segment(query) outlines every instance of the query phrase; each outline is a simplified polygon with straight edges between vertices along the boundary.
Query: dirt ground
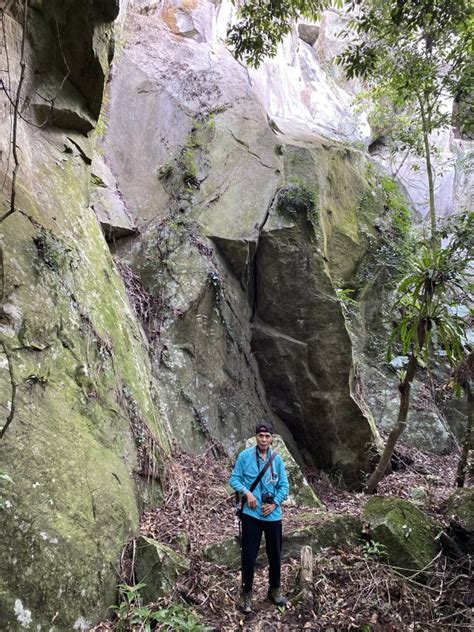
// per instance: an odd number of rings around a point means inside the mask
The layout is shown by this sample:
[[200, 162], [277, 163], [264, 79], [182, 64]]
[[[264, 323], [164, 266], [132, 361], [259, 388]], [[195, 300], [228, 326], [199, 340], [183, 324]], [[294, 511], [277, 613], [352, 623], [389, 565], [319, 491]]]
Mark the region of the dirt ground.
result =
[[[226, 632], [239, 630], [257, 632], [308, 630], [334, 632], [357, 630], [364, 632], [473, 630], [471, 559], [450, 560], [440, 554], [423, 573], [423, 581], [416, 575], [406, 578], [390, 567], [368, 545], [348, 548], [327, 548], [314, 556], [314, 579], [312, 588], [302, 593], [299, 583], [300, 560], [292, 560], [282, 565], [282, 587], [290, 601], [288, 608], [278, 609], [266, 599], [267, 587], [266, 568], [257, 568], [254, 589], [254, 613], [245, 619], [237, 607], [240, 588], [240, 573], [205, 561], [200, 554], [205, 546], [238, 535], [233, 513], [233, 499], [225, 485], [232, 465], [228, 459], [216, 460], [212, 455], [196, 456], [176, 452], [167, 465], [164, 505], [143, 515], [141, 531], [179, 550], [186, 533], [190, 570], [180, 578], [172, 595], [153, 605], [152, 609], [169, 607], [173, 604], [180, 604], [192, 610], [209, 629]], [[380, 495], [413, 499], [413, 495], [424, 498], [424, 510], [446, 526], [448, 520], [441, 512], [442, 504], [454, 491], [456, 455], [437, 456], [401, 446], [399, 450], [399, 469], [383, 479], [377, 489]], [[324, 472], [306, 471], [308, 481], [331, 513], [360, 515], [367, 498], [364, 494], [345, 491], [336, 487]], [[289, 532], [298, 524], [295, 517], [302, 509], [290, 507], [285, 510], [284, 529]], [[127, 584], [134, 582], [129, 553], [123, 557], [123, 578]], [[118, 628], [113, 622], [104, 622], [95, 628], [95, 632], [105, 632]], [[156, 630], [200, 629], [159, 624]], [[130, 625], [129, 630], [143, 630], [147, 628]]]

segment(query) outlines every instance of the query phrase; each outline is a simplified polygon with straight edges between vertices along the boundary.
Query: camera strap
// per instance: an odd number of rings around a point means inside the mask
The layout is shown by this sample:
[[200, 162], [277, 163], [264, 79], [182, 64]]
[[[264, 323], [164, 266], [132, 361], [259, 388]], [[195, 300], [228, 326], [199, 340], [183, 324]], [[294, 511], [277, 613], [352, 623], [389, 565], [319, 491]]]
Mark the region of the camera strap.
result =
[[[250, 492], [253, 492], [265, 473], [272, 464], [276, 456], [276, 452], [272, 452], [269, 458], [265, 464], [262, 470], [261, 470], [249, 489]], [[258, 464], [258, 459], [257, 462]]]

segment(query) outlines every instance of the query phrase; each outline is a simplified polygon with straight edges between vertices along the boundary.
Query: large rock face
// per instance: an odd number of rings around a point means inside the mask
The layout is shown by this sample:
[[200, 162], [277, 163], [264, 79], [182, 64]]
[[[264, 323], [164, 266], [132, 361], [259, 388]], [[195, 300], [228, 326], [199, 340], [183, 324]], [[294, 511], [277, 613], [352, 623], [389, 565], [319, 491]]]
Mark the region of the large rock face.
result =
[[[82, 134], [97, 120], [113, 34], [110, 24], [118, 8], [117, 2], [71, 2], [33, 2], [29, 12], [25, 78], [22, 95], [22, 115], [29, 120], [46, 120], [35, 104], [39, 94], [47, 95], [52, 81], [65, 79], [63, 88], [42, 128], [36, 129], [19, 119], [17, 140], [20, 165], [16, 187], [16, 211], [1, 223], [2, 298], [0, 326], [0, 376], [1, 410], [0, 469], [9, 473], [15, 484], [1, 493], [6, 507], [0, 513], [0, 626], [2, 630], [59, 630], [88, 629], [115, 601], [117, 563], [124, 543], [137, 531], [140, 508], [147, 497], [152, 500], [153, 485], [158, 489], [162, 454], [167, 448], [166, 433], [155, 412], [151, 368], [142, 334], [88, 198], [92, 141]], [[5, 68], [5, 49], [9, 53], [11, 88], [18, 84], [22, 13], [15, 4], [13, 14], [5, 14], [6, 47], [0, 49], [1, 68]], [[0, 115], [1, 178], [7, 175], [0, 201], [1, 216], [8, 210], [13, 161], [9, 151], [10, 110], [2, 104]], [[67, 63], [71, 75], [61, 67]]]
[[[385, 205], [377, 169], [360, 149], [368, 141], [365, 119], [349, 113], [351, 85], [336, 85], [318, 64], [333, 57], [334, 20], [328, 18], [302, 40], [291, 39], [283, 52], [284, 68], [270, 62], [254, 74], [235, 61], [219, 39], [231, 10], [227, 3], [137, 0], [120, 44], [105, 111], [100, 112], [106, 75], [115, 44], [111, 23], [119, 14], [119, 0], [30, 0], [20, 114], [30, 123], [18, 119], [19, 170], [16, 185], [16, 210], [1, 223], [0, 385], [3, 425], [0, 430], [0, 468], [14, 478], [0, 515], [0, 619], [4, 629], [87, 630], [115, 600], [115, 570], [123, 544], [137, 531], [140, 509], [159, 498], [162, 464], [171, 434], [187, 450], [232, 451], [252, 433], [257, 418], [271, 418], [298, 462], [318, 465], [353, 487], [361, 484], [375, 434], [371, 416], [361, 399], [346, 322], [334, 287], [351, 281], [376, 231], [373, 224]], [[16, 1], [5, 16], [5, 45], [0, 48], [0, 68], [10, 68], [10, 83], [2, 77], [14, 97], [20, 78], [20, 46], [23, 2]], [[12, 114], [7, 100], [0, 108], [1, 215], [7, 211], [12, 180], [11, 136]], [[104, 135], [101, 151], [94, 156], [94, 143]], [[336, 108], [333, 120], [327, 102]]]
[[188, 217], [176, 219], [171, 217], [162, 221], [151, 222], [129, 249], [125, 259], [138, 274], [148, 293], [153, 297], [150, 311], [154, 323], [150, 337], [154, 369], [158, 379], [157, 384], [161, 417], [167, 419], [175, 437], [185, 449], [198, 452], [211, 441], [221, 443], [226, 451], [232, 452], [239, 441], [253, 433], [256, 418], [271, 415], [258, 376], [258, 369], [251, 353], [248, 323], [250, 312], [244, 293], [222, 258], [213, 248], [212, 243], [197, 232], [195, 223]]
[[[367, 452], [360, 449], [368, 439], [368, 423], [353, 397], [352, 348], [339, 301], [336, 297], [328, 269], [339, 279], [350, 272], [363, 248], [360, 226], [352, 215], [359, 207], [360, 215], [367, 218], [363, 197], [367, 187], [357, 166], [364, 168], [350, 153], [333, 148], [323, 148], [316, 144], [304, 147], [288, 146], [284, 148], [284, 174], [287, 184], [279, 193], [262, 230], [254, 260], [256, 269], [253, 324], [253, 344], [272, 409], [285, 421], [300, 447], [309, 453], [319, 468], [342, 473], [343, 478], [357, 480], [357, 472], [367, 468]], [[338, 183], [341, 189], [337, 205], [331, 205], [333, 194], [328, 194], [325, 185], [329, 179], [338, 177], [338, 169], [345, 175]], [[351, 243], [352, 257], [341, 257], [341, 244], [347, 249]], [[331, 165], [325, 174], [325, 166]]]
[[365, 251], [383, 200], [370, 191], [368, 160], [362, 153], [312, 135], [303, 138], [299, 129], [287, 123], [283, 131], [269, 123], [244, 70], [217, 40], [212, 40], [212, 55], [203, 27], [195, 28], [201, 35], [178, 32], [183, 7], [168, 2], [163, 13], [130, 16], [128, 45], [117, 62], [111, 87], [104, 155], [141, 236], [118, 241], [114, 251], [139, 277], [160, 308], [159, 332], [154, 341], [154, 364], [159, 383], [160, 404], [181, 444], [194, 450], [214, 439], [230, 450], [252, 432], [256, 417], [271, 414], [284, 437], [303, 451], [305, 460], [340, 475], [348, 484], [358, 484], [367, 464], [374, 429], [354, 398], [352, 348], [332, 281], [351, 277]]
[[[102, 104], [102, 92], [113, 50], [114, 41], [110, 23], [118, 16], [120, 7], [119, 0], [99, 0], [92, 2], [67, 0], [59, 4], [49, 0], [31, 3], [28, 22], [29, 40], [34, 51], [35, 73], [31, 73], [30, 107], [42, 124], [45, 119], [61, 127], [87, 132], [92, 128], [99, 115]], [[17, 1], [14, 6], [24, 4]]]

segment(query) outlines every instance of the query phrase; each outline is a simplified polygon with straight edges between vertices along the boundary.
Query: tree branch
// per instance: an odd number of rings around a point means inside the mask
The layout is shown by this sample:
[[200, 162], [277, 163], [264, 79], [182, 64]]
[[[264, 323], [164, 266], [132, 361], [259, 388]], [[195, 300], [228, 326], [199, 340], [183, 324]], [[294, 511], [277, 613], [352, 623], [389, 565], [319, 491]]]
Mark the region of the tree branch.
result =
[[15, 212], [16, 184], [17, 175], [19, 167], [19, 163], [17, 141], [17, 136], [20, 100], [22, 88], [25, 76], [26, 65], [25, 58], [25, 51], [28, 11], [28, 0], [24, 0], [24, 10], [22, 36], [20, 60], [20, 75], [16, 93], [15, 101], [13, 105], [13, 126], [12, 143], [14, 163], [14, 168], [12, 178], [10, 208], [0, 219], [0, 224], [8, 217]]
[[[0, 12], [1, 16], [2, 31], [3, 43], [5, 50], [6, 70], [1, 72], [6, 72], [8, 80], [8, 90], [9, 92], [11, 87], [10, 78], [10, 67], [9, 54], [7, 42], [7, 38], [5, 24], [5, 14], [3, 10]], [[12, 147], [11, 148], [12, 132], [12, 104], [10, 104], [10, 121], [9, 119], [10, 126], [9, 133], [8, 154], [7, 156], [5, 172], [1, 188], [3, 192], [7, 178], [10, 162], [11, 153]], [[2, 83], [3, 86], [3, 80]]]

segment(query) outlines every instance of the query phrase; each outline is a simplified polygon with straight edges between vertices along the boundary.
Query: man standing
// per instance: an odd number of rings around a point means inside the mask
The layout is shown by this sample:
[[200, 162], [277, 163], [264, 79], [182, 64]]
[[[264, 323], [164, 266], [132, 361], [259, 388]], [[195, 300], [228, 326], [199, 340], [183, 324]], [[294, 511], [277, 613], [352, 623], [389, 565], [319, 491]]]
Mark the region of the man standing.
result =
[[[268, 598], [278, 606], [285, 606], [288, 600], [281, 594], [280, 583], [282, 539], [282, 512], [281, 505], [288, 495], [289, 486], [284, 464], [280, 455], [273, 453], [270, 447], [273, 439], [273, 428], [271, 422], [263, 421], [256, 425], [256, 447], [248, 448], [240, 453], [229, 481], [233, 489], [243, 495], [244, 501], [242, 516], [242, 586], [241, 607], [245, 614], [251, 613], [251, 605], [254, 570], [262, 535], [265, 532], [266, 551], [269, 562], [269, 587]], [[252, 485], [262, 471], [263, 475], [251, 492]]]

